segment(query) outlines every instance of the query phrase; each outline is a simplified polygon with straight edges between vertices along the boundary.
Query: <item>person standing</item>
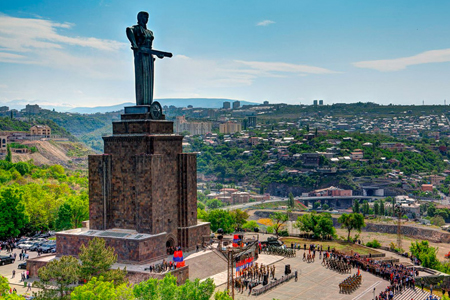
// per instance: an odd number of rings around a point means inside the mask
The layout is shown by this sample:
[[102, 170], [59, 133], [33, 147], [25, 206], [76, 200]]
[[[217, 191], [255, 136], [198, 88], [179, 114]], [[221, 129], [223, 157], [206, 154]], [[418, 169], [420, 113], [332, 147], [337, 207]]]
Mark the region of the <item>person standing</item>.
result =
[[12, 272], [12, 278], [16, 277], [15, 276], [16, 271], [14, 269]]

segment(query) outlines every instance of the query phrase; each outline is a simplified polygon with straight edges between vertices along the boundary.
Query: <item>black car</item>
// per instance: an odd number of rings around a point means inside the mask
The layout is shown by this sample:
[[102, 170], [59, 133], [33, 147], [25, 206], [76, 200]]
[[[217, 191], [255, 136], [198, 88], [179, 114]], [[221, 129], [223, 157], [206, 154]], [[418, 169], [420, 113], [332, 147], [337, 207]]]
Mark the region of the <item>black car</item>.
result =
[[45, 244], [40, 247], [39, 248], [42, 253], [51, 253], [53, 248], [54, 249], [56, 248], [56, 244]]
[[15, 262], [13, 261], [15, 261], [13, 257], [5, 256], [0, 256], [0, 265], [11, 264]]
[[18, 265], [18, 269], [26, 269], [27, 263], [28, 262], [24, 262]]
[[29, 250], [32, 251], [38, 251], [38, 249], [46, 242], [36, 242], [31, 246], [30, 245]]

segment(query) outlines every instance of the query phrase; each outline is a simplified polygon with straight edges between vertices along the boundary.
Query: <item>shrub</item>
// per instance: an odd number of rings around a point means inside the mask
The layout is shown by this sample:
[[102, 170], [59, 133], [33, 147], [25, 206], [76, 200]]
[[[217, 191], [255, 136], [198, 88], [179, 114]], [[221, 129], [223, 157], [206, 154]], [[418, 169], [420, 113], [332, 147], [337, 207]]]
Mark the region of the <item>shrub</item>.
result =
[[381, 245], [378, 240], [374, 239], [373, 241], [370, 241], [366, 243], [366, 246], [374, 248], [380, 248], [381, 246]]

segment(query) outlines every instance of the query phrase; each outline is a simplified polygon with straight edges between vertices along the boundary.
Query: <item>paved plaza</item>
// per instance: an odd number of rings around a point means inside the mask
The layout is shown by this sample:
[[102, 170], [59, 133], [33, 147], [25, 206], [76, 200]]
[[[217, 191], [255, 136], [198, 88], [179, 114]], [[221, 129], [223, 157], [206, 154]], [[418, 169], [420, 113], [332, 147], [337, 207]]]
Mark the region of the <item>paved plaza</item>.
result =
[[[277, 299], [281, 300], [294, 299], [322, 299], [369, 300], [373, 299], [373, 289], [375, 288], [377, 294], [383, 290], [388, 286], [388, 282], [365, 271], [361, 271], [362, 277], [362, 283], [360, 287], [351, 294], [343, 294], [339, 293], [339, 284], [351, 274], [340, 274], [321, 265], [321, 260], [317, 259], [315, 262], [309, 263], [302, 261], [303, 250], [298, 250], [296, 258], [285, 258], [275, 263], [277, 272], [276, 277], [279, 278], [283, 275], [285, 265], [289, 264], [293, 273], [296, 269], [299, 273], [299, 277], [297, 282], [293, 279], [259, 296], [248, 296], [248, 290], [239, 295], [235, 289], [235, 299], [255, 299], [268, 300]], [[217, 288], [217, 290], [222, 290], [226, 289], [226, 283]], [[352, 269], [352, 274], [356, 273], [358, 269]]]
[[[24, 262], [24, 260], [19, 260], [19, 253], [22, 251], [19, 249], [14, 249], [13, 253], [16, 253], [17, 255], [16, 261], [12, 264], [7, 264], [3, 266], [0, 266], [0, 275], [6, 277], [8, 280], [11, 288], [15, 288], [19, 294], [26, 295], [31, 295], [31, 292], [26, 293], [27, 287], [24, 288], [24, 282], [21, 281], [21, 273], [26, 270], [18, 269], [18, 265]], [[30, 258], [37, 257], [37, 252], [26, 251]], [[10, 256], [5, 250], [0, 251], [0, 255], [4, 256], [5, 255]], [[15, 270], [16, 274], [14, 278], [12, 278], [12, 271]], [[35, 280], [26, 280], [27, 283], [30, 282], [32, 283]], [[37, 291], [37, 289], [32, 288], [32, 291]]]

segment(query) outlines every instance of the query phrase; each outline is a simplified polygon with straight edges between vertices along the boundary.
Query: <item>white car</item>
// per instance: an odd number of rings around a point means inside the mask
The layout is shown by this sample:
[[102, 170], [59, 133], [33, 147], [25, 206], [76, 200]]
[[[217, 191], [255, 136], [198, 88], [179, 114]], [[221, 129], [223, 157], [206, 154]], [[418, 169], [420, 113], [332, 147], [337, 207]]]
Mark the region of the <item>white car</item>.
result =
[[33, 244], [33, 242], [28, 241], [23, 243], [22, 243], [17, 246], [20, 249], [28, 250]]

